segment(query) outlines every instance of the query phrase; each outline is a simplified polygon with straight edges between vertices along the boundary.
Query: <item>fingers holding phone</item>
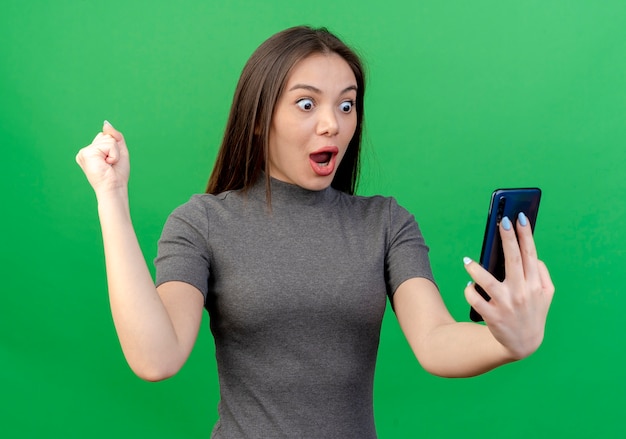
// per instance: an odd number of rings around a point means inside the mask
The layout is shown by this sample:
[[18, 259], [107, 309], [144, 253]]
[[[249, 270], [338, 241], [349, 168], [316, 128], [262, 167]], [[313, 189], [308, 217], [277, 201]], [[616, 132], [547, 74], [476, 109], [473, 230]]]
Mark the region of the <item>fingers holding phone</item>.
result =
[[512, 230], [501, 230], [506, 276], [503, 282], [519, 288], [514, 288], [512, 294], [524, 293], [530, 297], [517, 298], [522, 303], [527, 303], [527, 300], [537, 301], [545, 306], [545, 315], [550, 305], [554, 291], [554, 287], [547, 268], [543, 262], [539, 260], [530, 223], [525, 213], [519, 212], [514, 234]]
[[475, 283], [470, 283], [465, 290], [466, 297], [471, 306], [471, 315], [473, 320], [484, 320], [494, 336], [510, 353], [513, 359], [524, 358], [536, 350], [543, 340], [546, 318], [553, 297], [554, 289], [549, 273], [544, 263], [538, 259], [533, 234], [533, 230], [537, 215], [539, 196], [539, 189], [497, 190], [493, 195], [488, 217], [480, 264], [465, 258], [466, 269]]
[[[520, 212], [518, 217], [516, 226], [514, 230], [511, 223], [508, 219], [501, 221], [500, 229], [503, 251], [505, 270], [505, 277], [501, 283], [515, 286], [513, 293], [519, 292], [521, 294], [543, 293], [545, 284], [540, 273], [541, 268], [545, 271], [546, 279], [549, 279], [549, 274], [546, 267], [538, 258], [535, 243], [528, 219], [524, 213]], [[522, 296], [519, 301], [523, 303], [526, 302]]]
[[[488, 211], [487, 219], [481, 252], [480, 265], [499, 281], [504, 281], [506, 272], [513, 277], [523, 275], [514, 271], [513, 267], [517, 267], [516, 261], [521, 259], [521, 249], [515, 236], [515, 231], [511, 219], [518, 222], [522, 221], [524, 225], [519, 228], [527, 228], [524, 232], [524, 251], [534, 251], [534, 244], [532, 240], [532, 233], [536, 222], [542, 191], [538, 188], [520, 188], [518, 189], [497, 189], [492, 194]], [[487, 302], [491, 299], [486, 290], [487, 286], [478, 281], [476, 289]], [[473, 305], [470, 310], [470, 318], [474, 321], [482, 321], [483, 318]], [[510, 254], [508, 259], [510, 267], [506, 266], [504, 250], [506, 244]], [[504, 244], [502, 234], [510, 237]], [[530, 231], [530, 242], [527, 236]]]
[[[532, 230], [528, 219], [524, 213], [520, 212], [518, 216], [516, 228], [516, 234], [517, 240], [513, 245], [517, 248], [520, 254], [524, 276], [527, 281], [536, 285], [540, 284], [540, 279], [538, 265], [538, 258]], [[505, 253], [505, 266], [508, 259], [506, 250]], [[507, 267], [506, 269], [507, 274], [509, 269]]]

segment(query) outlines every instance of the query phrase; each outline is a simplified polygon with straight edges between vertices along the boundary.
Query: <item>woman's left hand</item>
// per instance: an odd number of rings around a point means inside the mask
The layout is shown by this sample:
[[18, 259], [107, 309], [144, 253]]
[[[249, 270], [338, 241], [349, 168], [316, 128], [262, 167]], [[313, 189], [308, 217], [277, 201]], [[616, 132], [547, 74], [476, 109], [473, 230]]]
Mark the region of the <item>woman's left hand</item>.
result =
[[505, 279], [501, 283], [476, 262], [465, 258], [465, 267], [475, 283], [480, 285], [492, 299], [488, 302], [477, 292], [473, 283], [469, 284], [465, 290], [465, 295], [468, 302], [483, 318], [494, 337], [508, 352], [512, 360], [519, 360], [532, 354], [542, 344], [547, 316], [555, 289], [546, 265], [538, 259], [530, 225], [525, 215], [521, 214], [517, 220], [517, 238], [511, 222], [508, 218], [501, 220], [500, 231], [505, 259]]

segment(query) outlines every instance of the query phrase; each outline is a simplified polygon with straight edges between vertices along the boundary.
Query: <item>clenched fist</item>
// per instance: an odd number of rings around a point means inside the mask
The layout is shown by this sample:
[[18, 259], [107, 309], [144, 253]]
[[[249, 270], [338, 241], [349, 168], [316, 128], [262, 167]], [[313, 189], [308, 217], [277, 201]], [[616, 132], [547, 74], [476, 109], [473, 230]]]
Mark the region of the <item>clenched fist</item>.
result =
[[130, 169], [129, 156], [123, 135], [109, 123], [105, 121], [101, 132], [96, 135], [91, 144], [81, 149], [75, 159], [82, 169], [95, 192], [97, 197], [113, 192], [126, 192]]

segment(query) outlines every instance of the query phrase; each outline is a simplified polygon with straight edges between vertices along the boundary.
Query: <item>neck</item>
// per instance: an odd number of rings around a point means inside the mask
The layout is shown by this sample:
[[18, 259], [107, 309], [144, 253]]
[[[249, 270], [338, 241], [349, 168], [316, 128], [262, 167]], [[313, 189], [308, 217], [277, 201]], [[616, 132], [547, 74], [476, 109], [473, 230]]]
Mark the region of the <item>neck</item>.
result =
[[291, 205], [313, 205], [331, 201], [336, 197], [337, 191], [330, 186], [324, 189], [317, 191], [310, 190], [299, 186], [276, 179], [270, 176], [269, 179], [269, 194], [266, 185], [266, 174], [262, 173], [260, 177], [250, 189], [250, 195], [255, 198], [261, 199], [268, 203], [272, 207]]

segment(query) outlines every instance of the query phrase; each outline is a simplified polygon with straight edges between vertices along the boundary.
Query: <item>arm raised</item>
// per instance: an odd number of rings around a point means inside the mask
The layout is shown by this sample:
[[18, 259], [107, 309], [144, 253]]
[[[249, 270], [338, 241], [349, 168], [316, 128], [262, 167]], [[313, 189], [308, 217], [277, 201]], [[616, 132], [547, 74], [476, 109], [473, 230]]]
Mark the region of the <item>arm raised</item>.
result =
[[80, 150], [76, 159], [86, 175], [96, 194], [104, 247], [110, 304], [117, 333], [128, 364], [139, 377], [151, 381], [161, 380], [172, 376], [182, 367], [194, 344], [202, 316], [203, 296], [194, 286], [180, 282], [169, 282], [160, 286], [157, 292], [142, 253], [131, 221], [127, 187], [130, 170], [129, 155], [123, 135], [105, 121], [102, 132], [97, 135], [91, 144]]

